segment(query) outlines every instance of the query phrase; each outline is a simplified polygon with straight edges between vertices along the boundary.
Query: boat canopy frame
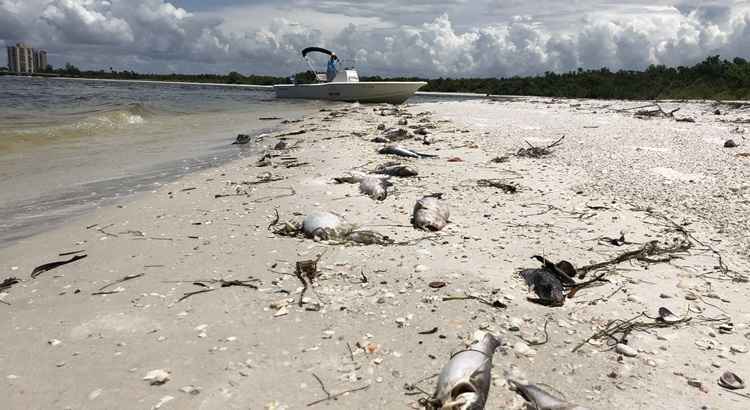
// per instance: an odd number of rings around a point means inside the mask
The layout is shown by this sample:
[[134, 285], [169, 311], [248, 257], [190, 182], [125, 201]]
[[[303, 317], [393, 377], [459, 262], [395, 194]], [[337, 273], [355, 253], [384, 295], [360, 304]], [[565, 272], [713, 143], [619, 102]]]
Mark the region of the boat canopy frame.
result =
[[[321, 75], [325, 75], [325, 72], [320, 72], [316, 70], [312, 63], [308, 58], [308, 54], [316, 52], [331, 56], [335, 55], [335, 53], [327, 49], [320, 47], [308, 47], [303, 49], [301, 53], [309, 69], [309, 71], [316, 75], [316, 79], [320, 82], [326, 82]], [[336, 58], [340, 63], [344, 65], [344, 70], [348, 70], [355, 69], [355, 60], [343, 60], [336, 56]]]

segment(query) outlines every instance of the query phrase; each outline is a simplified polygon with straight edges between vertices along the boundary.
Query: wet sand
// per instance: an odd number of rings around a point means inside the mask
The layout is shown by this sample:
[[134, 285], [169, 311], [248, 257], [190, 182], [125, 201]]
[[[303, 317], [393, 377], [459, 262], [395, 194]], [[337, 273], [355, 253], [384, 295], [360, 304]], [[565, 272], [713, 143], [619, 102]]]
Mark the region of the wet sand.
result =
[[[311, 408], [417, 408], [418, 388], [431, 393], [440, 368], [479, 329], [497, 333], [505, 343], [494, 356], [493, 380], [486, 408], [521, 408], [523, 401], [506, 386], [508, 377], [552, 386], [569, 400], [592, 409], [747, 408], [748, 399], [719, 388], [716, 381], [725, 370], [750, 378], [748, 283], [748, 172], [743, 125], [724, 121], [750, 117], [742, 108], [718, 107], [728, 114], [714, 115], [715, 106], [684, 104], [678, 116], [695, 118], [696, 123], [679, 123], [671, 119], [638, 119], [625, 109], [638, 103], [529, 99], [522, 101], [475, 101], [413, 104], [398, 112], [354, 104], [311, 115], [287, 130], [307, 132], [285, 138], [292, 149], [273, 151], [277, 138], [260, 142], [273, 155], [270, 166], [258, 167], [258, 158], [245, 158], [182, 178], [119, 206], [105, 207], [0, 250], [0, 280], [13, 275], [22, 281], [3, 293], [0, 365], [0, 391], [8, 408], [250, 408], [297, 409], [327, 397], [316, 378], [333, 394], [361, 388]], [[677, 239], [691, 242], [688, 251], [623, 263], [599, 271], [607, 281], [582, 290], [557, 308], [532, 304], [519, 270], [539, 267], [532, 255], [573, 262], [578, 267], [610, 259], [655, 240], [665, 248]], [[298, 220], [316, 210], [335, 212], [359, 227], [387, 234], [397, 245], [352, 246], [276, 235], [268, 228], [278, 212], [280, 220]], [[360, 194], [356, 184], [335, 184], [333, 178], [395, 160], [417, 168], [418, 178], [393, 178], [393, 192], [381, 203]], [[400, 143], [439, 158], [402, 160], [377, 154], [378, 125], [394, 126], [404, 118], [408, 125], [433, 125], [431, 146], [414, 139]], [[690, 322], [635, 331], [620, 339], [637, 352], [635, 358], [617, 354], [610, 338], [588, 339], [616, 319], [652, 323], [661, 306]], [[437, 234], [415, 230], [409, 223], [415, 200], [440, 191], [451, 210], [450, 224]], [[298, 306], [302, 285], [294, 273], [295, 262], [320, 257], [320, 276]], [[57, 254], [85, 250], [86, 258], [30, 278], [34, 266], [71, 257]], [[518, 149], [549, 144], [566, 135], [549, 156], [534, 159], [514, 156]], [[517, 194], [478, 184], [479, 179], [496, 179], [519, 186]], [[152, 385], [143, 377], [156, 368], [171, 373], [165, 384]], [[218, 280], [245, 280], [257, 287], [221, 286]], [[621, 236], [629, 243], [617, 246], [601, 238]], [[741, 147], [723, 149], [726, 138], [734, 138]], [[281, 180], [255, 185], [267, 173]], [[501, 302], [492, 306], [465, 295]], [[185, 293], [216, 288], [181, 300]], [[435, 290], [430, 282], [446, 282]]]

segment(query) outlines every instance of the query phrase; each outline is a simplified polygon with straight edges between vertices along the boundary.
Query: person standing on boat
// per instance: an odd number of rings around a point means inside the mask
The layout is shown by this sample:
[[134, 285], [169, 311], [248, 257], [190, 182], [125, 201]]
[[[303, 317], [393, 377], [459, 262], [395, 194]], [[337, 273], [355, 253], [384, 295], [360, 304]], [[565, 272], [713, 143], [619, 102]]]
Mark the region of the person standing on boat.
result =
[[337, 72], [337, 66], [338, 58], [335, 53], [332, 53], [327, 66], [327, 79], [329, 82], [333, 81], [336, 76]]

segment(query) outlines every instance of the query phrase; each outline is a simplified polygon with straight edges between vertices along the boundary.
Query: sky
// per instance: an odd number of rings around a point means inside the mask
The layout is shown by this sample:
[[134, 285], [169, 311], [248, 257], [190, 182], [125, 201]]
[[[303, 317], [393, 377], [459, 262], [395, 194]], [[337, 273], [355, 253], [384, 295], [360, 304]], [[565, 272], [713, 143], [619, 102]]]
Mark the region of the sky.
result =
[[298, 51], [307, 46], [324, 46], [346, 59], [355, 61], [361, 75], [440, 77], [504, 77], [568, 71], [579, 68], [644, 69], [651, 64], [692, 65], [711, 55], [750, 58], [750, 0], [736, 1], [658, 0], [569, 0], [565, 1], [489, 0], [242, 0], [0, 0], [0, 46], [22, 41], [49, 51], [50, 63], [59, 67], [69, 62], [83, 69], [109, 69], [164, 73], [226, 73], [234, 70], [242, 73], [286, 76], [306, 69]]

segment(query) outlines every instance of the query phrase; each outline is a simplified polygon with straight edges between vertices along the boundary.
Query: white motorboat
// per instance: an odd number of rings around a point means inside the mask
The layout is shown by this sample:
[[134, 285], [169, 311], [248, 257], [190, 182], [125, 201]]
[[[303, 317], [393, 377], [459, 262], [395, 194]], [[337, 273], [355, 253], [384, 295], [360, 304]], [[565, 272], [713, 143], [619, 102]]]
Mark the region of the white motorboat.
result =
[[317, 47], [308, 47], [302, 51], [302, 55], [318, 82], [310, 84], [273, 85], [277, 98], [296, 98], [329, 100], [368, 103], [384, 103], [401, 104], [414, 94], [417, 90], [427, 84], [426, 82], [366, 81], [361, 83], [357, 72], [352, 66], [338, 71], [333, 79], [329, 82], [326, 73], [316, 71], [307, 57], [309, 53], [316, 52], [331, 56], [335, 55], [331, 51]]

